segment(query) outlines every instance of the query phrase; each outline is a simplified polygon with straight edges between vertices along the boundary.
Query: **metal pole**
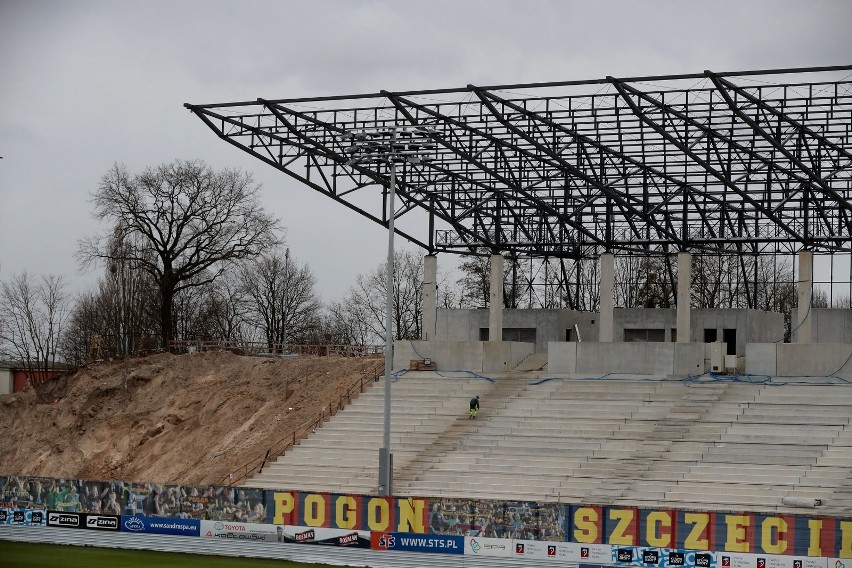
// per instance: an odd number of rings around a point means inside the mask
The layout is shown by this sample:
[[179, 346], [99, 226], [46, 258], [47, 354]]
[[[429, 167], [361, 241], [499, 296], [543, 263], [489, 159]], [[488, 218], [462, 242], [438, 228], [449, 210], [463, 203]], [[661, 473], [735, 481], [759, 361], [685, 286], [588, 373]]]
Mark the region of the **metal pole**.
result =
[[378, 489], [380, 495], [393, 495], [393, 476], [392, 455], [390, 449], [391, 395], [392, 361], [393, 335], [393, 287], [394, 265], [394, 221], [395, 199], [395, 162], [394, 158], [396, 137], [396, 129], [393, 129], [390, 152], [389, 156], [391, 177], [389, 192], [388, 221], [388, 247], [386, 293], [386, 327], [385, 360], [384, 409], [383, 445], [380, 451], [379, 462], [379, 485]]

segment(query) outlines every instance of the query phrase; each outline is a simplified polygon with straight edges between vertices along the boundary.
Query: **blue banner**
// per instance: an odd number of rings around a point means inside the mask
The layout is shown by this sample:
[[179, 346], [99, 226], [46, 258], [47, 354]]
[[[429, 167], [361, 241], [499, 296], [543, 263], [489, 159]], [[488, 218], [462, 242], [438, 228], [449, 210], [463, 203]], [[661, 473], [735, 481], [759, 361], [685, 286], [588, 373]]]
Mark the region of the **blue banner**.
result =
[[134, 516], [121, 516], [121, 532], [146, 533], [200, 537], [200, 521], [193, 519], [150, 517], [138, 515]]
[[46, 511], [39, 509], [27, 509], [5, 508], [0, 508], [0, 524], [11, 524], [29, 526], [46, 526]]
[[464, 554], [464, 536], [424, 535], [413, 533], [396, 533], [374, 532], [371, 535], [371, 548], [382, 550], [452, 554]]

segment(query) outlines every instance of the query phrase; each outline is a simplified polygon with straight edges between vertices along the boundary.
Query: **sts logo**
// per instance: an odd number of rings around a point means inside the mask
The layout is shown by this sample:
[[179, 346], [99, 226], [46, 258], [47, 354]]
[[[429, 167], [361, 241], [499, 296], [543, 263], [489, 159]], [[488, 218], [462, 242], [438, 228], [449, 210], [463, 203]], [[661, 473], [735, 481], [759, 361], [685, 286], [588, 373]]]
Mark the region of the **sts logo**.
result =
[[392, 549], [395, 545], [395, 537], [386, 533], [382, 533], [379, 537], [378, 544], [378, 548], [384, 550]]

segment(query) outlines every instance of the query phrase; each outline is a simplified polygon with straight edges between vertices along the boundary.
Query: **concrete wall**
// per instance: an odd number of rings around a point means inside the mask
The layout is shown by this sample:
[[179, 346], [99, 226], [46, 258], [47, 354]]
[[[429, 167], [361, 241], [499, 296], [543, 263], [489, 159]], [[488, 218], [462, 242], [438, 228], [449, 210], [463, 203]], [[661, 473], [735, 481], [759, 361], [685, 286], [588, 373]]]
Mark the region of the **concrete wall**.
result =
[[[812, 325], [812, 343], [852, 343], [852, 309], [822, 309], [812, 308], [807, 313]], [[799, 322], [798, 309], [793, 309], [791, 322]], [[797, 333], [793, 331], [794, 339]]]
[[[736, 355], [744, 355], [747, 343], [771, 342], [784, 337], [783, 314], [754, 310], [714, 309], [692, 309], [691, 314], [691, 342], [704, 343], [704, 328], [716, 329], [721, 341], [723, 329], [737, 329]], [[582, 342], [598, 342], [599, 315], [595, 313], [566, 310], [531, 309], [527, 310], [504, 310], [503, 328], [536, 328], [535, 352], [549, 353], [549, 342], [565, 342], [565, 331], [570, 328], [572, 341], [576, 341], [575, 324], [579, 327]], [[676, 309], [631, 309], [617, 308], [614, 312], [614, 343], [623, 343], [625, 329], [663, 329], [666, 342], [674, 342], [672, 330], [676, 328]], [[481, 328], [488, 328], [488, 310], [458, 310], [438, 309], [437, 339], [454, 341], [479, 341]]]
[[682, 376], [703, 373], [705, 369], [705, 345], [700, 343], [608, 343], [588, 342], [578, 343], [550, 342], [548, 354], [548, 372], [556, 374], [592, 374], [621, 373]]
[[0, 368], [0, 395], [7, 394], [13, 392], [13, 375], [11, 369]]
[[[531, 309], [527, 310], [503, 310], [503, 328], [535, 328], [536, 332], [535, 352], [546, 353], [549, 341], [565, 341], [566, 331], [570, 329], [572, 341], [576, 341], [576, 332], [573, 325], [578, 325], [582, 341], [597, 341], [599, 318], [596, 313], [567, 310]], [[440, 340], [459, 341], [478, 341], [480, 337], [480, 329], [487, 329], [489, 312], [484, 309], [460, 310], [438, 309], [437, 336]]]
[[478, 372], [507, 372], [512, 370], [525, 358], [534, 352], [534, 347], [531, 343], [509, 342], [455, 341], [396, 341], [394, 345], [393, 369], [408, 369], [411, 360], [429, 358], [439, 371], [448, 371], [463, 370]]
[[749, 344], [746, 352], [745, 371], [750, 374], [793, 377], [800, 376], [825, 376], [832, 375], [848, 379], [852, 378], [852, 343], [823, 343], [801, 344], [770, 343], [772, 344]]

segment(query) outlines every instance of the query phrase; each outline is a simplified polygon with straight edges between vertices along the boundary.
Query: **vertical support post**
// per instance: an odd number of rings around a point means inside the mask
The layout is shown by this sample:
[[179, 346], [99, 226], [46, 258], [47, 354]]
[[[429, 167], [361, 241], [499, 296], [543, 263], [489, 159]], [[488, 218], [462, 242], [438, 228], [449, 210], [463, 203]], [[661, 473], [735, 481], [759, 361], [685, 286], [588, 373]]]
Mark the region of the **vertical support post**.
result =
[[421, 339], [428, 341], [435, 340], [437, 312], [437, 256], [432, 254], [428, 254], [424, 256], [424, 277], [421, 292], [422, 296], [423, 314], [422, 318], [423, 324]]
[[676, 312], [677, 340], [678, 343], [691, 343], [691, 323], [690, 300], [692, 257], [691, 253], [685, 252], [678, 253], [677, 264], [678, 277], [677, 286], [677, 305]]
[[794, 337], [793, 341], [796, 343], [805, 344], [813, 342], [813, 318], [811, 313], [813, 292], [813, 252], [809, 250], [803, 250], [798, 253], [799, 276], [797, 284], [797, 321], [793, 323]]
[[610, 253], [605, 253], [600, 256], [601, 270], [600, 289], [600, 311], [599, 342], [604, 343], [611, 343], [614, 339], [614, 303], [613, 299], [614, 279], [614, 255]]
[[490, 295], [489, 318], [489, 341], [502, 341], [503, 317], [503, 283], [504, 259], [502, 255], [497, 254], [490, 257]]
[[[390, 450], [391, 396], [392, 364], [393, 336], [394, 248], [395, 187], [396, 181], [396, 171], [394, 157], [392, 153], [389, 158], [391, 175], [389, 196], [388, 217], [388, 247], [386, 293], [386, 328], [385, 357], [384, 409], [383, 442], [379, 452], [379, 478], [378, 491], [379, 495], [386, 496], [392, 495], [393, 472], [392, 467], [392, 456]], [[391, 149], [396, 139], [396, 131], [394, 130]]]

